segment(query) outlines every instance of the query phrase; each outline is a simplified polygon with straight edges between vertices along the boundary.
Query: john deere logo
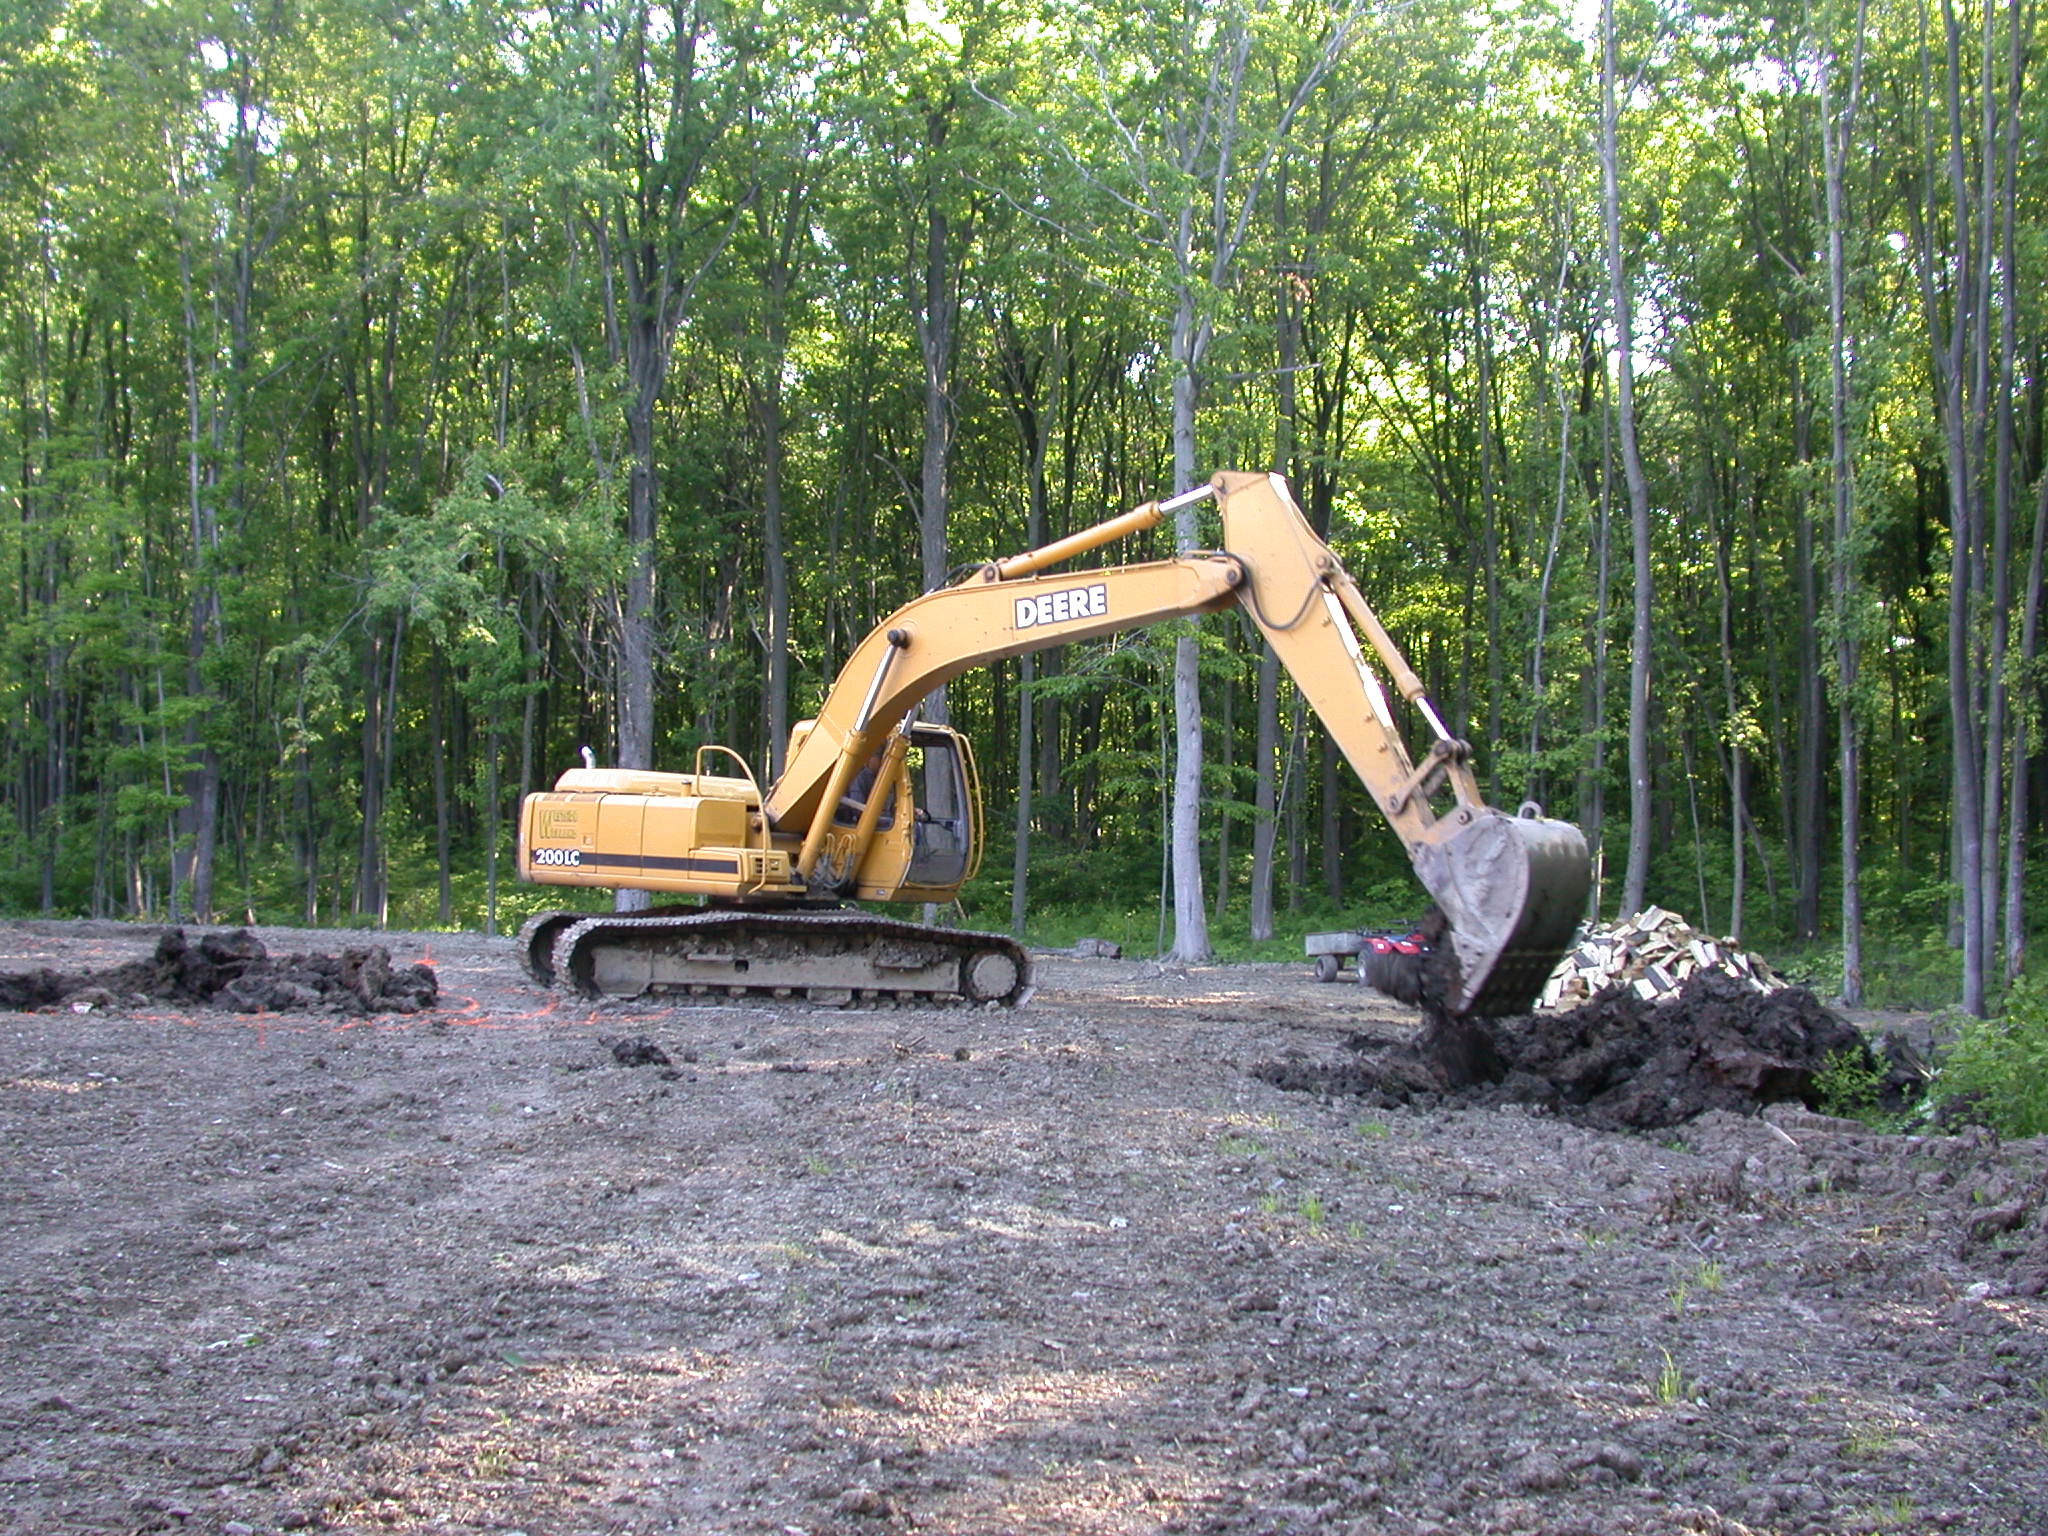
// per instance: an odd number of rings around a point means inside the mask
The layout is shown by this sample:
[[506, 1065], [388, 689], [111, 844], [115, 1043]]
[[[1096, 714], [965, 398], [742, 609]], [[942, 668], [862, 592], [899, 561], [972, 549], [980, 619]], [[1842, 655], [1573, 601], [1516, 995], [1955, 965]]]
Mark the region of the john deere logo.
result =
[[1107, 616], [1108, 611], [1106, 583], [1084, 587], [1064, 589], [1015, 600], [1015, 626], [1018, 630], [1081, 619]]

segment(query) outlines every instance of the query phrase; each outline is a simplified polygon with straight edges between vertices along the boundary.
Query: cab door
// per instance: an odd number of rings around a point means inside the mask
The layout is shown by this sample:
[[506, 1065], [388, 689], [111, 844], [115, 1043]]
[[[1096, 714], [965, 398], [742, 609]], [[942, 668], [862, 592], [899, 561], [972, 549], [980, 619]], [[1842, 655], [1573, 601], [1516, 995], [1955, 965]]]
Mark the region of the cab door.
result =
[[907, 763], [915, 809], [912, 854], [904, 884], [934, 891], [933, 899], [946, 899], [978, 868], [981, 849], [978, 784], [971, 753], [964, 739], [945, 726], [913, 725]]

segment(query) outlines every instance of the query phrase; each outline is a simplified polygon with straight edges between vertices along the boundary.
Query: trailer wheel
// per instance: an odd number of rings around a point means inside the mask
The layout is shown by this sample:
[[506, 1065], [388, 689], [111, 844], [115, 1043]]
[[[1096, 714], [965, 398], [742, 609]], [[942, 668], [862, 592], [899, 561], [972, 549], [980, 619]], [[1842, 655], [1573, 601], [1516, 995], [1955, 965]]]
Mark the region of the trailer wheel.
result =
[[1316, 957], [1314, 964], [1314, 975], [1317, 982], [1328, 983], [1337, 980], [1342, 968], [1342, 958], [1335, 954], [1324, 954]]

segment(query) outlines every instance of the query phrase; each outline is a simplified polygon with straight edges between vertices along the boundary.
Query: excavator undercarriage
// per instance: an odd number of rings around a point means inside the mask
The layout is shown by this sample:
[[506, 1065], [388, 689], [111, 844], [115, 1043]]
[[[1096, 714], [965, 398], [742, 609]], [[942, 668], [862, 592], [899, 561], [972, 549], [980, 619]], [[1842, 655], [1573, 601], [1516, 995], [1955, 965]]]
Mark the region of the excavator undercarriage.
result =
[[1006, 936], [927, 926], [850, 909], [808, 911], [682, 908], [635, 914], [545, 913], [529, 921], [519, 940], [528, 973], [538, 982], [587, 997], [635, 997], [652, 994], [799, 999], [831, 1004], [949, 1003], [1017, 1005], [1031, 994], [1031, 966], [1024, 948]]

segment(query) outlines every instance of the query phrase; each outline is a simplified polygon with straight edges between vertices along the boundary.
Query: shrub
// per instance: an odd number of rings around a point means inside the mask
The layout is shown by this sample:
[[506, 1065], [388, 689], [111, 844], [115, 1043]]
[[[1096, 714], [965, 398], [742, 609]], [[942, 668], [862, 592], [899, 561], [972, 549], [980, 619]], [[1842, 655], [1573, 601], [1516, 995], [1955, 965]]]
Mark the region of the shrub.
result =
[[1814, 1077], [1814, 1087], [1821, 1111], [1838, 1117], [1857, 1120], [1875, 1129], [1888, 1130], [1896, 1128], [1891, 1122], [1896, 1118], [1886, 1113], [1881, 1102], [1886, 1072], [1868, 1050], [1843, 1050], [1831, 1053]]
[[1993, 1020], [1967, 1020], [1941, 1068], [1937, 1089], [1943, 1098], [1962, 1108], [1968, 1117], [2012, 1138], [2048, 1134], [2048, 987], [2024, 977], [2008, 995], [2004, 1017]]

